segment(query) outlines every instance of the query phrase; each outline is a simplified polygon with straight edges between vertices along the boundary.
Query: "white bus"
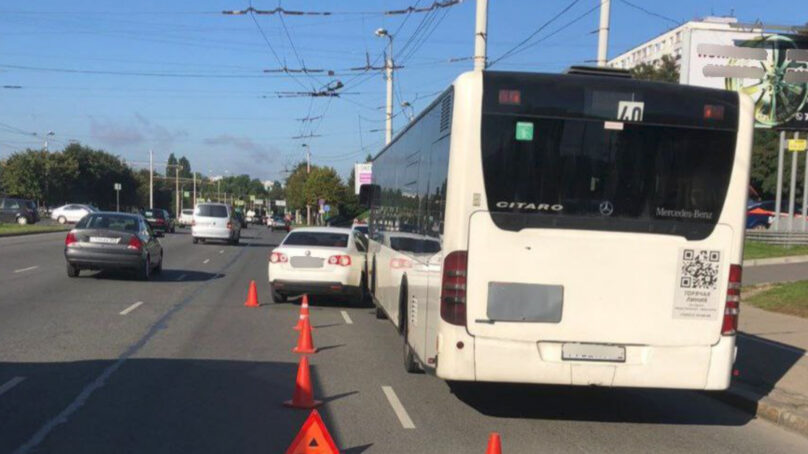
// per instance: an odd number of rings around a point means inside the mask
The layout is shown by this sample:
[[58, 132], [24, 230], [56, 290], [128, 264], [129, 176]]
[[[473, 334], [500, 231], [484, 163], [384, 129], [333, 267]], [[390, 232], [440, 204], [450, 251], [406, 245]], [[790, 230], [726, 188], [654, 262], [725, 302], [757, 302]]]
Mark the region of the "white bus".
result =
[[734, 360], [746, 205], [753, 125], [751, 101], [733, 92], [635, 80], [614, 73], [578, 70], [561, 75], [474, 71], [463, 75], [373, 159], [373, 184], [362, 186], [361, 199], [370, 205], [370, 282], [379, 318], [388, 317], [403, 336], [405, 369], [412, 372], [422, 368], [446, 380], [700, 389], [727, 389]]

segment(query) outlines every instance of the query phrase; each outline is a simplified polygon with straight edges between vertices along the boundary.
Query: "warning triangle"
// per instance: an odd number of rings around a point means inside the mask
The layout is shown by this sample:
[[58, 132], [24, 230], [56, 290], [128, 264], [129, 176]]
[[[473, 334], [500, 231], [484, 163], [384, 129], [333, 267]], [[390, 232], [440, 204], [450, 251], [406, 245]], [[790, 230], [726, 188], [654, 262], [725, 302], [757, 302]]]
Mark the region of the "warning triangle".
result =
[[317, 410], [313, 410], [302, 426], [301, 429], [286, 451], [286, 454], [340, 454], [324, 423]]

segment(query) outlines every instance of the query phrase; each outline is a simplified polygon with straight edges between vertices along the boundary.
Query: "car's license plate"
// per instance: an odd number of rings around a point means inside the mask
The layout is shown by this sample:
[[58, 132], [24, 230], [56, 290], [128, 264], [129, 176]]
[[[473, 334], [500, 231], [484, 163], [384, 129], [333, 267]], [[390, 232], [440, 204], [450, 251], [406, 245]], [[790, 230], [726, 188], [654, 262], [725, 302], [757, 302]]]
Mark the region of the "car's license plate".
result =
[[100, 237], [92, 237], [91, 235], [90, 240], [91, 243], [112, 244], [117, 244], [120, 242], [120, 238]]
[[566, 343], [562, 345], [562, 360], [591, 361], [625, 362], [625, 347], [618, 345], [579, 343]]

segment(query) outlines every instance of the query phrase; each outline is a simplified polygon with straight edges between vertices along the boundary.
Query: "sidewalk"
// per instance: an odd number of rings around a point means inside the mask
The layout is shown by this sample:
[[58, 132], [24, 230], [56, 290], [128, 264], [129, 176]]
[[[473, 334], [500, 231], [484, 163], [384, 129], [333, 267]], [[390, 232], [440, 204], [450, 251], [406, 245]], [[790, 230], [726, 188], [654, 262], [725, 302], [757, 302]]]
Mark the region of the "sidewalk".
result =
[[720, 398], [745, 410], [754, 412], [758, 416], [808, 436], [808, 319], [765, 311], [742, 303], [738, 341], [738, 356], [734, 367], [738, 372], [729, 391]]

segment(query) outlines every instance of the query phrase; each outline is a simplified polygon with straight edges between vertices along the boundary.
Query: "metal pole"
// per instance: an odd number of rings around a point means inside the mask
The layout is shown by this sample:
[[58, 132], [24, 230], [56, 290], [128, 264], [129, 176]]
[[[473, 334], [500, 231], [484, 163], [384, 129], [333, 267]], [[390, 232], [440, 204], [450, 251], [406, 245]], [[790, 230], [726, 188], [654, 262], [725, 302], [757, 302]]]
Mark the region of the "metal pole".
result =
[[476, 7], [475, 43], [474, 60], [474, 70], [484, 70], [487, 65], [487, 26], [488, 4], [488, 0], [477, 0]]
[[117, 190], [116, 188], [116, 212], [120, 212], [119, 198], [120, 190]]
[[149, 149], [149, 177], [150, 175], [149, 184], [149, 208], [153, 210], [153, 179], [154, 175], [153, 162], [153, 150]]
[[221, 194], [220, 187], [221, 179], [217, 180], [217, 201], [220, 202], [221, 202]]
[[776, 185], [775, 213], [775, 217], [772, 226], [775, 232], [780, 230], [780, 217], [782, 205], [783, 166], [784, 162], [785, 138], [785, 131], [781, 131], [779, 144], [778, 155], [777, 180]]
[[601, 0], [600, 13], [600, 25], [598, 31], [598, 44], [597, 65], [600, 67], [605, 67], [607, 60], [608, 40], [610, 21], [610, 0]]
[[[792, 156], [791, 171], [790, 187], [789, 198], [789, 232], [793, 232], [794, 228], [794, 217], [795, 205], [797, 172], [798, 162], [798, 157], [796, 152], [791, 152]], [[796, 131], [794, 134], [794, 138], [798, 137]]]
[[386, 116], [385, 139], [385, 143], [388, 144], [392, 141], [393, 127], [392, 123], [393, 107], [393, 46], [393, 38], [391, 35], [387, 35], [389, 39], [389, 53], [386, 62], [386, 91], [387, 89], [386, 98]]
[[196, 188], [196, 172], [194, 172], [193, 175], [193, 193], [192, 204], [192, 208], [195, 208], [196, 204], [197, 191]]
[[[311, 168], [310, 166], [311, 162], [311, 158], [310, 147], [308, 144], [302, 144], [306, 147], [307, 153], [307, 175], [311, 174], [310, 173]], [[311, 225], [311, 207], [307, 200], [306, 209], [307, 207], [307, 217], [306, 219], [307, 225]]]
[[179, 165], [175, 167], [175, 191], [176, 195], [175, 200], [176, 200], [175, 209], [175, 216], [177, 216], [180, 211], [180, 202], [179, 181], [179, 177], [178, 175], [180, 167]]

